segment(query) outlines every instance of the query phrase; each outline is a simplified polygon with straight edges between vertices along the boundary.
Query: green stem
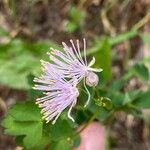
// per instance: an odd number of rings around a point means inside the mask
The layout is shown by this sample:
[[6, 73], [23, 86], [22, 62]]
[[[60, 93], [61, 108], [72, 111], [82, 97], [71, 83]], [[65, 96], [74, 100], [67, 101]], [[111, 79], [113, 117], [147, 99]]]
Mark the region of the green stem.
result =
[[102, 98], [101, 97], [97, 88], [94, 88], [96, 92], [98, 99]]
[[98, 112], [98, 108], [97, 110], [92, 116], [88, 122], [76, 133], [77, 135], [81, 133], [91, 122], [93, 122], [96, 117], [96, 116]]
[[149, 21], [150, 17], [150, 10], [148, 10], [148, 13], [143, 17], [145, 18], [143, 18], [131, 28], [134, 30], [138, 30], [142, 27]]
[[[99, 112], [99, 109], [97, 109], [93, 115], [91, 117], [87, 123], [81, 127], [81, 129], [76, 132], [72, 137], [73, 139], [75, 137], [83, 131], [88, 125], [94, 121], [96, 117], [98, 112]], [[98, 98], [100, 99], [101, 98], [99, 93], [97, 89], [95, 87], [94, 89], [96, 92]]]

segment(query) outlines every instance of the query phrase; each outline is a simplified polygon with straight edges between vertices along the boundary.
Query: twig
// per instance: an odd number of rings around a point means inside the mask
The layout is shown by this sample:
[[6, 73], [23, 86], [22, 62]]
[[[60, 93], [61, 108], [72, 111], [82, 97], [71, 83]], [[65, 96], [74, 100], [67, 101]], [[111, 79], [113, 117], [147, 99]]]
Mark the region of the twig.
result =
[[145, 18], [143, 18], [137, 23], [133, 26], [131, 30], [138, 30], [139, 29], [149, 21], [150, 21], [150, 9], [148, 12], [144, 17]]

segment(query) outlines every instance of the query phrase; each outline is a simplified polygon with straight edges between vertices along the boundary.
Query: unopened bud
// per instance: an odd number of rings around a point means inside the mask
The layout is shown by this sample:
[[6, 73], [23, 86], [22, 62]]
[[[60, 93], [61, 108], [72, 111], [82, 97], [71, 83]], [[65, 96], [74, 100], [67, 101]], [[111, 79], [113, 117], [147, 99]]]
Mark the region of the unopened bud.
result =
[[87, 75], [86, 80], [86, 84], [92, 87], [93, 86], [97, 86], [98, 82], [99, 82], [99, 78], [98, 75], [92, 72], [89, 72]]

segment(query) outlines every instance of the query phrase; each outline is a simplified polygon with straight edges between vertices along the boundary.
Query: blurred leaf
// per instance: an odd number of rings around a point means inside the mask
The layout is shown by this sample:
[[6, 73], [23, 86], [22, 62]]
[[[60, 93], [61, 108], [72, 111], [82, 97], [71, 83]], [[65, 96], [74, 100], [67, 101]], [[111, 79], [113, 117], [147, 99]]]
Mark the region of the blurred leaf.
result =
[[123, 105], [125, 105], [132, 102], [133, 101], [137, 98], [138, 98], [138, 97], [141, 93], [140, 94], [140, 90], [132, 90], [134, 91], [129, 91], [124, 94]]
[[96, 43], [95, 47], [99, 50], [95, 53], [94, 57], [95, 55], [96, 60], [95, 67], [100, 68], [102, 68], [103, 69], [102, 74], [104, 80], [107, 81], [111, 79], [112, 75], [111, 59], [110, 45], [109, 42], [108, 38], [104, 38], [100, 40], [96, 40], [97, 45]]
[[75, 138], [73, 140], [73, 145], [74, 147], [78, 147], [79, 146], [81, 142], [81, 138], [80, 135], [79, 135], [75, 136]]
[[125, 81], [123, 79], [120, 79], [112, 81], [112, 85], [111, 83], [110, 88], [112, 91], [120, 90], [124, 85]]
[[41, 91], [35, 90], [32, 88], [34, 85], [34, 84], [33, 80], [35, 76], [31, 74], [30, 73], [27, 77], [28, 83], [30, 87], [31, 88], [27, 91], [28, 95], [27, 93], [27, 99], [30, 100], [37, 99], [35, 98], [42, 97], [43, 96], [43, 92]]
[[74, 6], [71, 6], [68, 13], [69, 15], [69, 20], [65, 27], [65, 30], [69, 32], [74, 32], [79, 29], [79, 28], [83, 26], [85, 18], [85, 11], [82, 9], [80, 9]]
[[141, 95], [133, 101], [133, 104], [138, 107], [143, 108], [150, 108], [150, 90], [146, 90], [148, 91], [141, 93]]
[[34, 147], [40, 143], [42, 136], [42, 131], [43, 125], [40, 113], [37, 109], [37, 106], [32, 103], [34, 102], [28, 102], [24, 104], [18, 104], [13, 107], [8, 113], [2, 124], [5, 129], [5, 133], [11, 135], [18, 136], [22, 136], [24, 146], [28, 149]]
[[131, 31], [133, 30], [120, 34], [115, 37], [110, 38], [110, 43], [112, 46], [120, 43], [124, 41], [128, 40], [132, 38], [138, 34], [137, 31]]
[[149, 80], [149, 71], [145, 64], [139, 63], [141, 64], [136, 64], [133, 69], [135, 73], [135, 75], [139, 76], [142, 80], [146, 81]]
[[1, 75], [0, 82], [2, 84], [4, 84], [14, 88], [25, 89], [29, 88], [29, 85], [27, 81], [27, 75], [31, 72], [37, 73], [40, 70], [36, 67], [39, 66], [38, 62], [33, 60], [30, 56], [26, 55], [21, 55], [17, 57], [8, 61], [5, 60], [1, 61], [0, 62], [1, 67], [0, 70], [0, 77]]
[[124, 96], [123, 103], [124, 105], [132, 101], [132, 100], [128, 93], [125, 93], [125, 98]]
[[68, 22], [65, 28], [67, 30], [65, 31], [71, 32], [71, 33], [76, 31], [78, 27], [78, 25], [72, 22]]
[[118, 91], [111, 90], [111, 88], [107, 90], [108, 94], [107, 92], [107, 96], [111, 99], [112, 103], [115, 108], [121, 107], [129, 103], [130, 103], [136, 99], [140, 94], [140, 90], [134, 90], [126, 92], [126, 93]]
[[16, 5], [16, 0], [12, 0], [8, 2], [10, 3], [11, 14], [14, 19], [16, 19], [17, 11], [17, 5], [16, 7], [17, 3]]
[[111, 111], [108, 110], [102, 107], [97, 106], [94, 101], [90, 101], [92, 102], [87, 106], [87, 109], [93, 114], [95, 114], [95, 118], [102, 122], [104, 122], [107, 118], [109, 115]]
[[141, 33], [140, 36], [144, 43], [148, 45], [150, 48], [150, 35], [149, 34], [145, 34]]
[[9, 34], [4, 28], [0, 27], [0, 36], [8, 36]]
[[107, 95], [112, 101], [112, 102], [114, 106], [115, 107], [119, 107], [123, 105], [123, 101], [125, 96], [124, 93], [122, 93], [118, 91], [115, 92], [110, 89], [106, 92], [108, 92]]
[[85, 16], [85, 12], [82, 10], [74, 6], [71, 6], [69, 12], [69, 16], [72, 20], [74, 22], [78, 24], [79, 24], [83, 21]]
[[125, 82], [126, 81], [130, 79], [131, 77], [136, 76], [140, 78], [140, 79], [144, 81], [148, 81], [149, 79], [149, 71], [146, 65], [141, 61], [139, 62], [130, 68], [127, 73], [126, 72], [122, 78]]
[[20, 89], [27, 89], [31, 88], [28, 82], [27, 76], [30, 74], [37, 75], [41, 72], [40, 61], [38, 60], [48, 58], [48, 57], [46, 54], [47, 51], [49, 51], [50, 46], [53, 46], [54, 48], [59, 47], [55, 44], [51, 42], [41, 42], [33, 43], [25, 41], [23, 41], [19, 39], [14, 39], [9, 42], [10, 43], [4, 44], [0, 44], [0, 66], [1, 66], [0, 70], [0, 74], [1, 78], [0, 79], [0, 83], [8, 86], [13, 88]]
[[129, 105], [123, 105], [125, 106], [120, 109], [120, 110], [132, 115], [139, 118], [143, 118], [141, 110], [139, 108], [132, 104], [127, 104]]
[[[129, 39], [134, 37], [134, 36], [138, 35], [138, 32], [134, 31], [130, 31], [128, 32], [127, 32], [120, 34], [115, 36], [117, 37], [114, 37], [108, 38], [109, 43], [110, 47], [111, 47], [125, 41]], [[95, 46], [91, 48], [87, 51], [87, 56], [88, 56], [99, 51], [100, 50], [96, 47], [98, 46]]]

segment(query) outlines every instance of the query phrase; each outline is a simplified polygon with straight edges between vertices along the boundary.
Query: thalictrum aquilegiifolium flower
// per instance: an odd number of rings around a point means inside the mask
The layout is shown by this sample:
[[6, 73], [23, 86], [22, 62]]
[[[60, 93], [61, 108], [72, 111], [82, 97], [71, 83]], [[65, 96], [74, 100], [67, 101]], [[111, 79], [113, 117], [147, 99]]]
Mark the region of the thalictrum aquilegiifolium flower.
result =
[[73, 122], [74, 120], [72, 116], [71, 117], [71, 112], [73, 105], [74, 107], [77, 101], [77, 97], [79, 96], [79, 92], [77, 88], [78, 83], [83, 79], [83, 84], [86, 91], [87, 91], [88, 97], [87, 101], [84, 107], [86, 107], [88, 104], [90, 100], [90, 93], [87, 88], [86, 84], [90, 86], [96, 86], [98, 83], [99, 79], [97, 75], [93, 72], [101, 72], [102, 70], [101, 68], [97, 69], [98, 68], [92, 68], [95, 62], [95, 58], [93, 57], [92, 61], [88, 64], [87, 65], [86, 52], [86, 44], [85, 39], [83, 39], [84, 47], [83, 49], [84, 55], [83, 59], [82, 57], [80, 49], [79, 40], [76, 41], [76, 45], [74, 44], [72, 40], [70, 40], [71, 44], [71, 47], [67, 46], [64, 42], [62, 42], [63, 46], [63, 51], [60, 51], [56, 49], [51, 48], [51, 51], [47, 53], [49, 55], [50, 59], [51, 62], [46, 62], [42, 60], [41, 61], [43, 68], [43, 73], [41, 77], [37, 78], [33, 80], [39, 84], [35, 85], [34, 89], [42, 91], [44, 91], [45, 96], [36, 100], [36, 103], [42, 108], [41, 112], [44, 114], [43, 118], [48, 122], [52, 120], [53, 120], [52, 124], [54, 124], [62, 112], [66, 107], [70, 106], [68, 113], [68, 118], [70, 118]]

